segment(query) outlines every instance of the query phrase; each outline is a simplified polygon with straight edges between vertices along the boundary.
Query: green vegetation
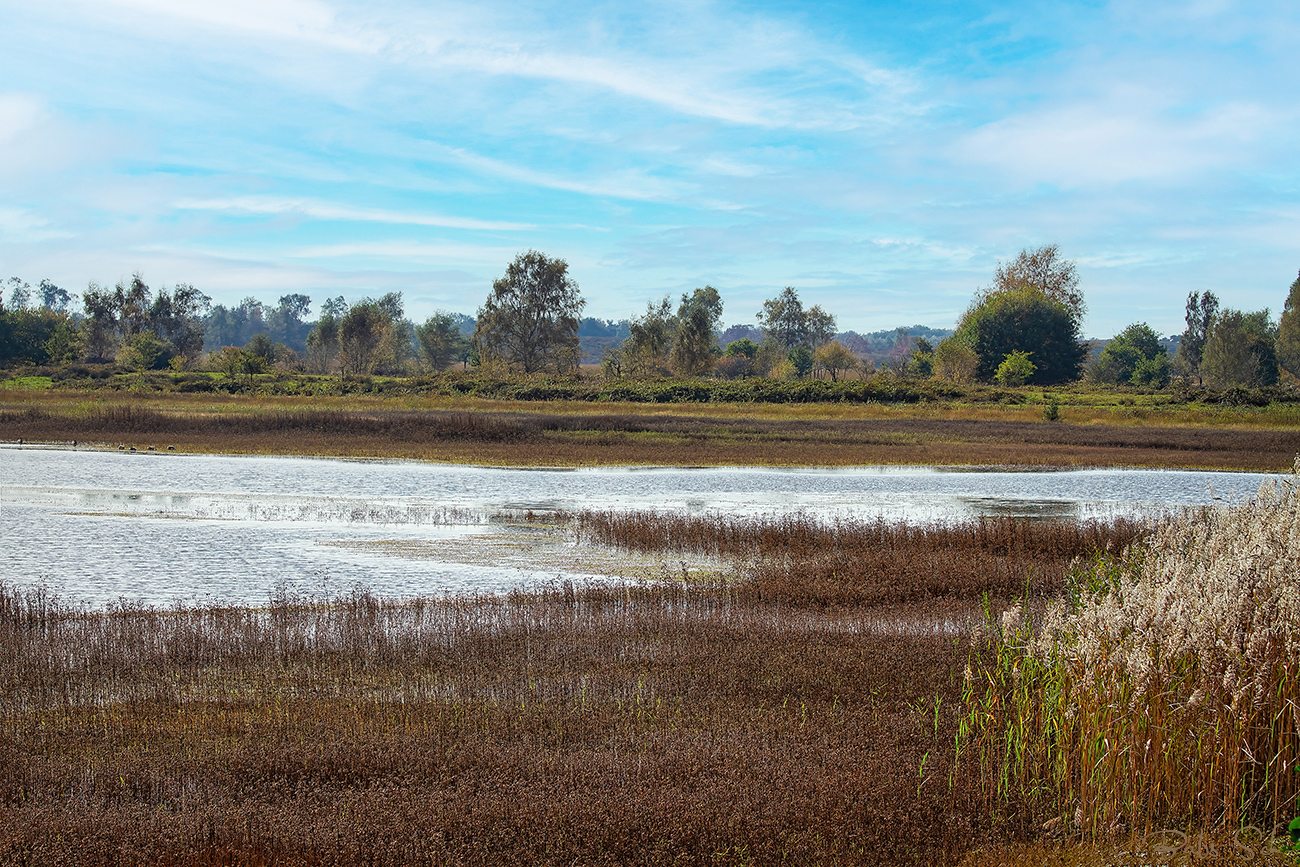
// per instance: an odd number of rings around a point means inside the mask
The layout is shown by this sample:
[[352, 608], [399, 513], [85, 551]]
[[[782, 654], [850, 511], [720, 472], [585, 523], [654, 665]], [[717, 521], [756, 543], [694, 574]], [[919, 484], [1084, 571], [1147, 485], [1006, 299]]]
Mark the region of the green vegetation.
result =
[[[926, 399], [953, 384], [1068, 385], [1083, 375], [1090, 384], [1187, 391], [1204, 386], [1232, 393], [1293, 382], [1299, 318], [1294, 314], [1300, 279], [1293, 286], [1280, 323], [1263, 311], [1221, 310], [1211, 291], [1188, 296], [1186, 333], [1163, 340], [1143, 322], [1134, 324], [1105, 344], [1083, 370], [1091, 348], [1080, 342], [1079, 326], [1085, 305], [1076, 264], [1061, 257], [1056, 244], [1025, 251], [997, 268], [992, 284], [979, 290], [954, 333], [918, 326], [864, 335], [836, 331], [836, 317], [817, 304], [807, 308], [792, 285], [763, 303], [756, 326], [735, 325], [722, 331], [723, 295], [712, 286], [649, 304], [643, 317], [615, 323], [580, 317], [584, 303], [564, 261], [532, 250], [515, 257], [474, 318], [440, 310], [419, 326], [405, 318], [401, 292], [347, 303], [341, 296], [321, 302], [316, 322], [306, 321], [312, 299], [297, 293], [282, 295], [274, 308], [251, 297], [228, 309], [186, 284], [152, 290], [139, 274], [108, 289], [92, 283], [82, 297], [83, 313], [68, 307], [74, 296], [44, 280], [37, 297], [18, 277], [9, 280], [9, 307], [0, 299], [0, 368], [49, 367], [113, 364], [115, 373], [167, 370], [189, 372], [220, 371], [250, 387], [258, 375], [272, 371], [305, 381], [307, 373], [365, 380], [370, 376], [412, 378], [475, 367], [483, 379], [591, 374], [596, 361], [609, 388], [585, 386], [554, 394], [570, 399], [815, 401], [860, 400]], [[880, 373], [902, 382], [886, 388], [879, 381], [863, 390], [714, 386], [714, 380], [829, 380], [832, 384], [877, 378]], [[516, 392], [538, 391], [532, 384], [519, 384]]]
[[540, 372], [567, 373], [577, 368], [579, 361], [578, 327], [581, 310], [585, 303], [578, 294], [578, 285], [568, 275], [566, 261], [552, 259], [534, 250], [517, 256], [507, 268], [505, 276], [494, 282], [491, 293], [478, 314], [474, 343], [480, 358], [487, 363], [498, 363], [526, 374]]

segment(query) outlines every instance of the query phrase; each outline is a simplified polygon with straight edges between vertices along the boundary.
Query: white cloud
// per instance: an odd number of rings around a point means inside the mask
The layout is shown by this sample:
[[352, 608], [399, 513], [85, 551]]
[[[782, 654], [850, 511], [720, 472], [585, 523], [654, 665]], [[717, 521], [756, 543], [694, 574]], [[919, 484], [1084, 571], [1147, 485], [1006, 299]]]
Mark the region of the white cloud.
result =
[[960, 138], [951, 149], [951, 156], [960, 162], [990, 165], [1027, 183], [1047, 183], [1065, 189], [1133, 181], [1185, 180], [1206, 170], [1228, 167], [1242, 169], [1251, 163], [1252, 147], [1274, 123], [1267, 109], [1248, 103], [1230, 103], [1192, 113], [1179, 113], [1171, 106], [1121, 98], [1081, 103], [1011, 116], [984, 126]]
[[365, 258], [429, 260], [444, 263], [450, 262], [499, 265], [510, 260], [519, 251], [513, 247], [492, 247], [472, 245], [435, 244], [401, 241], [365, 242], [315, 245], [284, 252], [285, 257], [298, 259]]
[[256, 36], [314, 43], [352, 52], [375, 53], [388, 41], [372, 30], [343, 26], [331, 6], [316, 0], [187, 0], [180, 2], [165, 0], [108, 0], [116, 5], [137, 11], [150, 18], [161, 17], [180, 20], [207, 28], [221, 28]]
[[431, 143], [431, 147], [440, 155], [485, 175], [535, 186], [595, 196], [647, 201], [665, 201], [680, 198], [687, 190], [683, 185], [656, 178], [641, 170], [629, 170], [610, 174], [592, 181], [579, 180], [524, 167], [466, 150]]
[[10, 144], [40, 123], [45, 113], [44, 107], [41, 101], [30, 95], [21, 93], [0, 93], [0, 147]]
[[50, 228], [51, 224], [49, 220], [26, 209], [4, 206], [0, 206], [0, 243], [33, 243], [50, 240], [72, 238], [74, 234], [64, 231]]
[[408, 213], [387, 210], [351, 207], [302, 199], [280, 198], [253, 196], [237, 196], [220, 199], [183, 199], [175, 202], [174, 207], [180, 210], [208, 211], [243, 214], [262, 214], [267, 215], [294, 214], [325, 221], [354, 222], [373, 222], [402, 225], [413, 225], [459, 229], [498, 231], [521, 231], [536, 228], [531, 224], [501, 221], [487, 221], [470, 218]]

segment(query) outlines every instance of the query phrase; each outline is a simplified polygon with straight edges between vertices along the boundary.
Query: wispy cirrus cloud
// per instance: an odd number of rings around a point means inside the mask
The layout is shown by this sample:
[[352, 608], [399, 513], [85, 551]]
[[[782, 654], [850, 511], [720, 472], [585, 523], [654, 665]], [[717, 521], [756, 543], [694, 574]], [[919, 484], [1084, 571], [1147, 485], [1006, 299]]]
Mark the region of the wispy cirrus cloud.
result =
[[952, 146], [952, 156], [959, 161], [992, 166], [1025, 183], [1048, 183], [1063, 188], [1140, 181], [1183, 181], [1206, 171], [1251, 164], [1253, 145], [1263, 139], [1278, 122], [1266, 107], [1248, 102], [1234, 102], [1191, 110], [1156, 99], [1119, 98], [1043, 108], [1002, 118], [960, 137]]
[[370, 208], [361, 208], [309, 200], [260, 196], [237, 196], [211, 199], [179, 199], [172, 205], [179, 210], [251, 215], [295, 215], [317, 220], [341, 222], [365, 222], [488, 231], [519, 232], [537, 228], [534, 224], [404, 212]]

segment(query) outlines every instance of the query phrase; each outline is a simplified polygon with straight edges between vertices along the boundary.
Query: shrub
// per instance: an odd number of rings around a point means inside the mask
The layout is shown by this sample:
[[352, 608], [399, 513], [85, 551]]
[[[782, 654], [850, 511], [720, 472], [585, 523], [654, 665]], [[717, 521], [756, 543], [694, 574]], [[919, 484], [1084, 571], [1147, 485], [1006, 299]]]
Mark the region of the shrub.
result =
[[1008, 387], [1013, 387], [1022, 385], [1032, 377], [1037, 368], [1030, 359], [1030, 353], [1018, 350], [1007, 354], [996, 370], [994, 378], [999, 384]]

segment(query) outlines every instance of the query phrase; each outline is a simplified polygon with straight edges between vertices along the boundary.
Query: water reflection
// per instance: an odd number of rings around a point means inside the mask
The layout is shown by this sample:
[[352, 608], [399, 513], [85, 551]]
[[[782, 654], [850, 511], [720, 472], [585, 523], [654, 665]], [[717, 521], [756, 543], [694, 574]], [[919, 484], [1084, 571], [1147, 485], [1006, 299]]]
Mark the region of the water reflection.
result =
[[562, 531], [518, 523], [520, 516], [564, 509], [657, 509], [754, 515], [799, 511], [816, 516], [925, 521], [995, 514], [1047, 518], [1087, 518], [1155, 511], [1249, 497], [1265, 477], [1259, 474], [1134, 470], [1030, 472], [924, 468], [634, 468], [526, 470], [400, 462], [116, 453], [0, 448], [0, 514], [6, 537], [6, 580], [24, 584], [44, 582], [61, 593], [98, 605], [123, 597], [156, 603], [214, 600], [262, 603], [276, 585], [309, 592], [361, 582], [387, 596], [499, 590], [564, 574], [629, 575], [682, 566], [581, 549]]

